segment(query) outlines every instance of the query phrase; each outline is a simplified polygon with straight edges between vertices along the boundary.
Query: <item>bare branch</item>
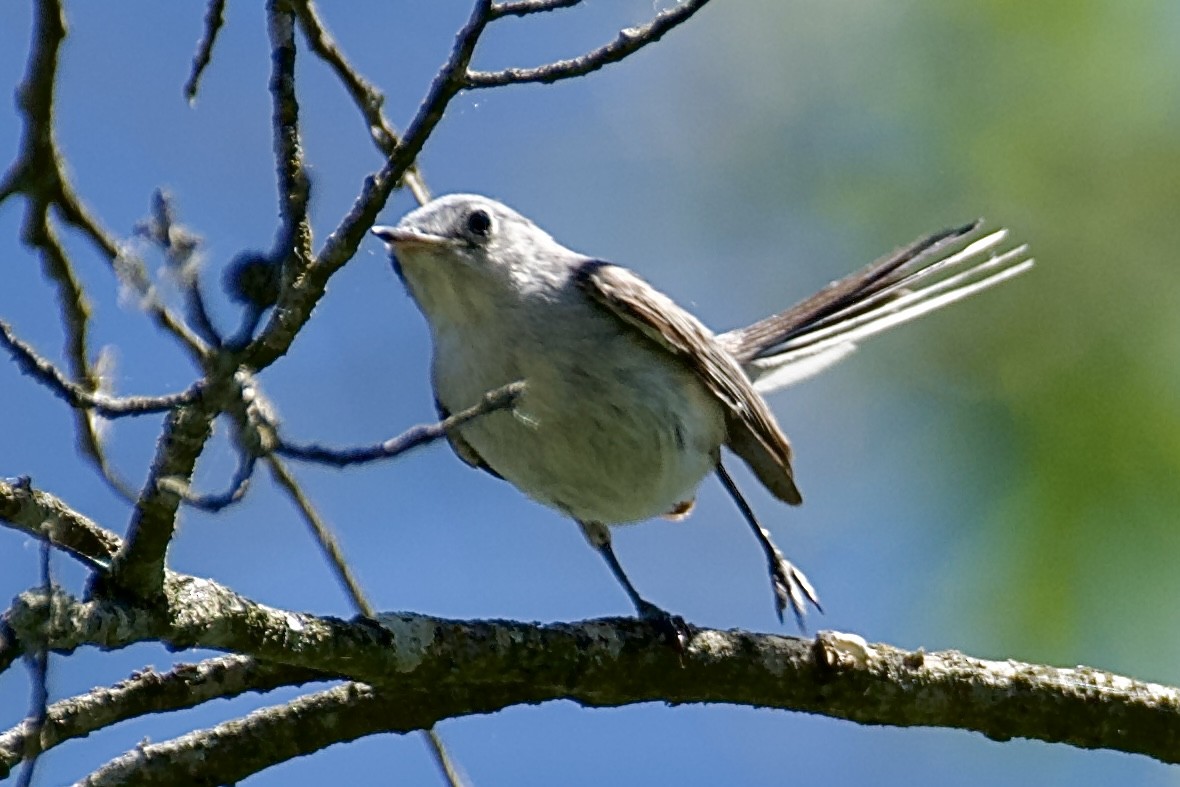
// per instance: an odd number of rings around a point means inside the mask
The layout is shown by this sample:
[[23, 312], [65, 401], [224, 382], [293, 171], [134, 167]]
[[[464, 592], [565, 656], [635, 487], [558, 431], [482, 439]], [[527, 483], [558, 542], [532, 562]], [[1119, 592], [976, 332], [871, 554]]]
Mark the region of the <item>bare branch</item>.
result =
[[102, 766], [78, 783], [87, 787], [122, 787], [132, 785], [194, 783], [201, 784], [233, 784], [272, 765], [315, 752], [332, 744], [351, 740], [381, 731], [388, 712], [401, 709], [399, 716], [407, 715], [408, 707], [416, 705], [403, 695], [396, 702], [386, 701], [369, 687], [351, 683], [295, 699], [287, 704], [257, 710], [242, 718], [190, 733], [169, 741], [139, 746]]
[[[1060, 669], [1041, 665], [974, 659], [953, 651], [926, 653], [868, 644], [856, 636], [823, 631], [815, 641], [780, 636], [694, 629], [684, 654], [666, 647], [648, 623], [630, 618], [544, 626], [503, 621], [459, 622], [406, 613], [384, 614], [356, 624], [266, 607], [210, 581], [168, 572], [162, 604], [142, 608], [108, 600], [78, 601], [58, 590], [22, 593], [3, 617], [6, 632], [23, 648], [44, 647], [65, 653], [85, 644], [110, 649], [151, 638], [175, 648], [204, 647], [229, 651], [377, 685], [391, 684], [442, 698], [469, 693], [468, 712], [434, 706], [419, 723], [424, 727], [454, 715], [564, 697], [592, 706], [617, 706], [640, 702], [728, 702], [819, 713], [867, 724], [958, 727], [1002, 739], [1020, 737], [1145, 754], [1165, 762], [1180, 762], [1180, 690], [1088, 668]], [[43, 538], [91, 539], [86, 551], [106, 551], [92, 531], [98, 528], [50, 496], [0, 480], [0, 518]], [[38, 519], [43, 513], [49, 525], [42, 532]]]
[[[26, 244], [39, 249], [43, 269], [48, 277], [56, 283], [60, 315], [66, 336], [65, 353], [71, 377], [79, 382], [73, 385], [79, 396], [109, 400], [101, 391], [103, 380], [101, 371], [92, 365], [88, 346], [90, 307], [81, 284], [49, 218], [47, 197], [39, 196], [29, 202], [22, 231]], [[74, 408], [74, 421], [79, 449], [93, 464], [114, 491], [125, 499], [134, 500], [129, 486], [116, 471], [108, 460], [101, 437], [95, 408], [83, 407], [72, 401]], [[59, 380], [66, 381], [65, 374], [57, 374]], [[28, 368], [18, 359], [23, 368]]]
[[0, 523], [34, 537], [45, 540], [91, 567], [105, 567], [117, 552], [121, 544], [119, 537], [76, 511], [59, 498], [45, 492], [33, 489], [29, 478], [0, 479]]
[[496, 19], [506, 16], [524, 16], [544, 12], [572, 7], [580, 4], [581, 0], [504, 0], [493, 5], [491, 11], [492, 18]]
[[444, 437], [446, 433], [474, 419], [498, 410], [512, 407], [525, 390], [526, 382], [518, 381], [486, 393], [479, 403], [434, 424], [416, 426], [397, 436], [377, 445], [350, 449], [333, 449], [317, 445], [299, 445], [281, 441], [275, 446], [275, 452], [289, 458], [341, 467], [395, 457], [410, 450]]
[[168, 270], [178, 285], [185, 300], [189, 325], [200, 335], [201, 339], [214, 347], [220, 347], [222, 343], [221, 333], [212, 322], [201, 291], [199, 277], [201, 259], [199, 252], [204, 240], [178, 221], [174, 201], [170, 193], [158, 188], [153, 195], [150, 217], [136, 224], [135, 232], [159, 248], [164, 255]]
[[308, 320], [315, 305], [322, 296], [330, 277], [352, 257], [396, 185], [411, 166], [451, 100], [464, 86], [465, 75], [477, 42], [489, 21], [491, 0], [477, 0], [468, 22], [459, 32], [450, 57], [436, 76], [422, 105], [406, 130], [404, 136], [380, 171], [368, 177], [352, 208], [327, 239], [315, 262], [306, 269], [304, 276], [284, 291], [265, 328], [242, 354], [242, 363], [255, 371], [263, 369], [285, 354], [298, 332]]
[[160, 482], [164, 487], [180, 496], [184, 504], [207, 512], [216, 513], [242, 500], [248, 490], [257, 462], [258, 456], [239, 451], [239, 461], [228, 487], [224, 492], [201, 494], [194, 493], [187, 484], [165, 478]]
[[74, 193], [72, 188], [63, 178], [57, 204], [63, 219], [81, 232], [107, 259], [120, 282], [128, 286], [139, 298], [139, 305], [159, 328], [176, 339], [187, 352], [193, 361], [199, 364], [210, 354], [205, 342], [161, 301], [149, 282], [144, 264], [131, 251], [127, 244], [118, 242], [89, 211]]
[[303, 268], [313, 262], [311, 228], [307, 213], [310, 193], [310, 185], [305, 168], [299, 128], [299, 108], [295, 90], [295, 70], [296, 58], [294, 10], [288, 0], [271, 0], [267, 3], [268, 31], [271, 46], [272, 71], [270, 82], [272, 101], [272, 123], [278, 182], [279, 211], [282, 222], [271, 257], [283, 262], [285, 278], [289, 280], [300, 276]]
[[423, 732], [436, 764], [443, 776], [452, 787], [463, 787], [468, 783], [463, 777], [458, 767], [452, 758], [441, 736], [436, 727], [432, 726]]
[[686, 21], [705, 5], [709, 0], [684, 0], [684, 2], [661, 12], [647, 25], [621, 30], [615, 40], [582, 56], [531, 68], [510, 68], [492, 72], [467, 71], [464, 87], [474, 89], [525, 83], [548, 83], [586, 75], [607, 65], [618, 62], [659, 39], [670, 30]]
[[359, 613], [368, 618], [374, 617], [374, 611], [366, 598], [341, 549], [329, 526], [320, 516], [296, 480], [276, 456], [268, 456], [267, 460], [273, 476], [278, 484], [288, 495], [296, 505], [325, 557]]
[[61, 371], [27, 344], [15, 336], [11, 327], [0, 319], [0, 345], [4, 346], [24, 373], [32, 377], [75, 408], [90, 408], [108, 418], [153, 414], [167, 411], [179, 405], [193, 402], [201, 393], [197, 385], [183, 392], [157, 396], [139, 396], [117, 397], [91, 391], [67, 379]]
[[[20, 751], [25, 763], [17, 787], [29, 787], [33, 782], [36, 764], [45, 747], [44, 732], [48, 716], [48, 690], [49, 652], [47, 648], [41, 647], [34, 652], [29, 660], [33, 692], [30, 713], [25, 723], [28, 731], [24, 738]], [[43, 539], [40, 550], [41, 587], [48, 593], [52, 588], [52, 577], [50, 571], [50, 544]]]
[[202, 37], [199, 42], [196, 54], [194, 55], [192, 69], [183, 89], [184, 95], [190, 104], [194, 102], [199, 88], [199, 82], [206, 68], [211, 61], [212, 52], [219, 30], [224, 25], [226, 0], [210, 0], [206, 13]]
[[[315, 5], [311, 0], [294, 0], [294, 6], [306, 39], [312, 51], [330, 67], [348, 91], [366, 123], [373, 141], [386, 156], [392, 155], [398, 143], [398, 134], [383, 112], [384, 95], [358, 72], [338, 47], [320, 18]], [[432, 199], [415, 162], [406, 169], [402, 181], [421, 205]]]
[[30, 57], [24, 77], [16, 93], [17, 103], [24, 116], [24, 127], [20, 153], [0, 182], [0, 202], [17, 192], [44, 193], [52, 188], [52, 177], [60, 175], [60, 163], [53, 133], [53, 119], [58, 61], [61, 44], [67, 34], [63, 10], [58, 0], [40, 0], [36, 5]]
[[[83, 737], [123, 721], [147, 715], [191, 708], [214, 699], [227, 699], [249, 692], [266, 692], [284, 686], [295, 686], [325, 679], [323, 675], [311, 670], [261, 663], [245, 656], [231, 655], [212, 658], [196, 664], [179, 664], [167, 673], [157, 673], [150, 667], [135, 673], [129, 679], [111, 687], [98, 687], [84, 694], [57, 702], [48, 707], [38, 750], [46, 751], [69, 740]], [[31, 722], [27, 720], [0, 734], [0, 780], [25, 757], [35, 731]]]
[[212, 425], [218, 411], [210, 402], [199, 399], [169, 412], [147, 480], [138, 500], [128, 530], [128, 536], [112, 562], [110, 576], [102, 578], [100, 590], [108, 590], [143, 598], [152, 598], [160, 592], [164, 579], [165, 554], [174, 532], [178, 507], [182, 498], [171, 485], [189, 483], [198, 458], [212, 433]]
[[[1001, 740], [1019, 737], [1144, 754], [1164, 762], [1180, 761], [1180, 690], [1088, 668], [1060, 669], [1042, 665], [975, 659], [953, 651], [922, 653], [867, 642], [854, 635], [822, 631], [815, 641], [780, 636], [693, 628], [684, 652], [667, 647], [651, 624], [631, 618], [544, 625], [497, 621], [453, 621], [406, 613], [378, 615], [379, 629], [365, 620], [354, 624], [261, 606], [206, 580], [170, 575], [166, 589], [167, 611], [133, 608], [105, 601], [79, 602], [62, 593], [25, 592], [7, 612], [4, 620], [24, 643], [67, 652], [86, 643], [109, 649], [145, 639], [157, 639], [173, 647], [205, 647], [246, 652], [258, 658], [339, 674], [370, 685], [420, 691], [431, 697], [417, 723], [425, 727], [447, 717], [557, 699], [570, 699], [591, 707], [616, 707], [642, 702], [725, 703], [803, 711], [870, 724], [949, 727], [973, 730]], [[455, 696], [466, 696], [464, 711], [446, 704]]]
[[[61, 6], [57, 0], [39, 0], [28, 68], [18, 92], [18, 104], [24, 116], [24, 127], [20, 153], [0, 181], [0, 202], [17, 192], [24, 192], [30, 200], [30, 212], [25, 221], [25, 241], [42, 249], [46, 267], [62, 288], [70, 286], [63, 270], [57, 269], [56, 258], [66, 259], [50, 233], [47, 214], [50, 206], [56, 204], [64, 221], [78, 229], [94, 244], [118, 273], [118, 261], [124, 258], [120, 246], [85, 207], [75, 193], [66, 174], [64, 159], [58, 149], [53, 122], [58, 55], [66, 30]], [[203, 358], [206, 350], [202, 341], [149, 292], [141, 291], [143, 306], [158, 325], [181, 341], [197, 361]]]

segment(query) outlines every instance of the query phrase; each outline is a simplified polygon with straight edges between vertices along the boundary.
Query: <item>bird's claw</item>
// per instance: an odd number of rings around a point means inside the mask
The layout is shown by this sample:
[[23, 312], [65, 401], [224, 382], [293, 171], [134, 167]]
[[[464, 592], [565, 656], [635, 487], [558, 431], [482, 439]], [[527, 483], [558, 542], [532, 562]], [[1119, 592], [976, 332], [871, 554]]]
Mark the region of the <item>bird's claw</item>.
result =
[[769, 569], [775, 600], [776, 613], [780, 622], [783, 623], [783, 611], [789, 605], [801, 630], [806, 630], [805, 619], [808, 602], [822, 613], [823, 609], [814, 588], [804, 574], [780, 554], [770, 561]]
[[682, 653], [686, 650], [691, 634], [687, 623], [682, 617], [669, 613], [649, 602], [640, 600], [637, 604], [639, 617], [650, 624], [660, 635], [662, 639], [677, 650]]

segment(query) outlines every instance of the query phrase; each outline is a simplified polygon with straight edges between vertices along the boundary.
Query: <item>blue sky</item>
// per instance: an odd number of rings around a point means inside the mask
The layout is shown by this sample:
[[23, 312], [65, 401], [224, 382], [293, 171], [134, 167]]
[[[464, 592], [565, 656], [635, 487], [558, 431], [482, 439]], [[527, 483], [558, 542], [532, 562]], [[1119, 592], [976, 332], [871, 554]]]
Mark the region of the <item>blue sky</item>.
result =
[[[1062, 152], [1071, 167], [1097, 166], [1071, 148], [1069, 129], [1100, 129], [1106, 93], [1057, 92], [1057, 61], [1027, 54], [1067, 47], [1069, 31], [1007, 26], [1001, 9], [964, 27], [937, 3], [794, 2], [716, 2], [656, 46], [581, 81], [460, 94], [420, 158], [432, 190], [486, 192], [520, 209], [572, 248], [633, 267], [719, 330], [758, 318], [920, 234], [984, 214], [1032, 241], [1069, 209], [1046, 204], [1036, 182], [1055, 173], [979, 164], [1024, 155], [1013, 107], [1050, 107], [1079, 122], [1063, 130]], [[1019, 504], [1020, 397], [1041, 380], [1004, 359], [1030, 340], [1013, 328], [1055, 295], [1052, 231], [1044, 231], [1034, 274], [878, 341], [832, 372], [770, 401], [795, 445], [806, 506], [787, 511], [743, 475], [738, 478], [783, 548], [815, 581], [828, 613], [813, 624], [907, 647], [958, 648], [983, 657], [1092, 663], [1151, 679], [1180, 683], [1175, 635], [1127, 648], [1115, 610], [1091, 607], [1093, 628], [1059, 641], [996, 620], [1022, 607], [1023, 587], [1005, 581], [1009, 567], [1028, 557], [1003, 514]], [[264, 18], [257, 4], [229, 4], [229, 17], [194, 107], [181, 96], [204, 9], [137, 2], [70, 5], [59, 94], [58, 133], [78, 190], [113, 232], [128, 237], [161, 186], [173, 193], [182, 221], [205, 238], [206, 284], [219, 324], [233, 326], [238, 313], [217, 291], [221, 268], [241, 250], [270, 248], [277, 227]], [[1170, 771], [1145, 759], [1021, 741], [998, 743], [962, 731], [871, 728], [807, 715], [728, 707], [589, 709], [558, 703], [443, 723], [440, 731], [477, 785], [634, 783], [1033, 784], [1172, 783]], [[298, 466], [297, 474], [333, 527], [374, 605], [453, 617], [567, 620], [630, 613], [626, 598], [573, 524], [461, 463], [439, 444], [394, 462], [342, 472]], [[426, 327], [372, 239], [339, 275], [289, 356], [260, 377], [294, 439], [367, 444], [432, 418]], [[778, 631], [761, 554], [719, 486], [706, 480], [696, 512], [686, 523], [651, 522], [615, 534], [618, 556], [647, 597], [701, 625]], [[175, 570], [212, 578], [271, 606], [346, 616], [353, 613], [289, 503], [261, 476], [244, 503], [216, 517], [186, 511], [169, 557]], [[469, 9], [465, 3], [405, 1], [321, 9], [344, 50], [383, 91], [394, 124], [407, 123]], [[77, 458], [68, 412], [9, 364], [0, 364], [0, 476], [26, 475], [107, 527], [123, 532], [129, 512]], [[320, 64], [304, 56], [298, 75], [317, 247], [381, 161], [347, 97]], [[161, 393], [185, 388], [195, 373], [125, 296], [83, 241], [66, 237], [95, 306], [95, 347], [113, 347], [119, 393]], [[476, 67], [528, 64], [575, 54], [650, 16], [653, 3], [617, 0], [536, 20], [499, 22], [477, 52]], [[248, 784], [433, 783], [434, 767], [417, 736], [378, 736], [265, 771]], [[126, 724], [56, 750], [41, 763], [41, 784], [68, 782], [148, 736], [156, 742], [295, 695], [281, 691]], [[49, 356], [60, 357], [60, 328], [52, 295], [19, 238], [21, 203], [0, 204], [0, 256], [7, 261], [0, 315]], [[1128, 39], [1127, 95], [1141, 72], [1156, 74], [1150, 95], [1176, 98], [1177, 71], [1166, 70], [1176, 17], [1138, 13], [1113, 28]], [[55, 659], [50, 690], [60, 699], [149, 664], [165, 670], [175, 658], [158, 647]], [[152, 453], [159, 420], [114, 424], [111, 456], [138, 485]], [[0, 8], [0, 84], [18, 84], [30, 27], [27, 3]], [[0, 595], [13, 596], [36, 581], [36, 546], [13, 533], [0, 533]], [[197, 485], [220, 490], [233, 468], [223, 435], [198, 467]], [[21, 670], [0, 676], [5, 728], [17, 719], [28, 692]], [[0, 152], [15, 153], [21, 126], [13, 104], [0, 105]], [[53, 562], [61, 582], [77, 590], [83, 574], [63, 556]], [[1161, 138], [1180, 129], [1173, 105], [1152, 117]], [[398, 193], [382, 218], [391, 224], [414, 203]], [[1113, 124], [1108, 166], [1131, 144]], [[1120, 200], [1112, 182], [1097, 182], [1098, 200]], [[998, 74], [995, 51], [1012, 52]], [[1062, 593], [1087, 599], [1081, 584]], [[1112, 220], [1109, 234], [1133, 233]]]

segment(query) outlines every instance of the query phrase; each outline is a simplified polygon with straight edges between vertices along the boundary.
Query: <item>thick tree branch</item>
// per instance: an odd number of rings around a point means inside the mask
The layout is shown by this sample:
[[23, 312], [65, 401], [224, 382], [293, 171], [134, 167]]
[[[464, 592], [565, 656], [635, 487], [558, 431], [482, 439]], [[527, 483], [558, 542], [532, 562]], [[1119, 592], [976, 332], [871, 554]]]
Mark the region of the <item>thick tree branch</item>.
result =
[[[1041, 665], [975, 659], [953, 651], [930, 653], [867, 644], [857, 636], [823, 632], [814, 642], [793, 637], [695, 629], [683, 655], [667, 647], [647, 623], [627, 618], [545, 626], [504, 621], [454, 621], [407, 613], [386, 614], [356, 623], [280, 610], [254, 602], [210, 581], [168, 572], [162, 603], [147, 608], [111, 600], [79, 601], [60, 591], [23, 593], [4, 616], [4, 627], [19, 650], [45, 647], [64, 653], [86, 645], [111, 649], [150, 639], [175, 648], [206, 647], [382, 686], [390, 683], [442, 697], [465, 691], [471, 699], [468, 711], [565, 698], [591, 706], [615, 706], [648, 701], [733, 703], [814, 712], [867, 724], [940, 726], [974, 730], [997, 739], [1020, 737], [1145, 754], [1165, 762], [1180, 762], [1180, 690], [1087, 668], [1061, 669]], [[33, 535], [84, 549], [94, 559], [111, 550], [110, 536], [51, 496], [0, 480], [0, 518]], [[435, 709], [422, 723], [432, 724], [455, 713]]]
[[243, 651], [265, 659], [341, 675], [375, 686], [390, 685], [442, 698], [465, 694], [470, 702], [460, 713], [442, 701], [419, 718], [425, 725], [451, 716], [549, 700], [570, 699], [588, 706], [614, 707], [643, 702], [739, 704], [818, 713], [868, 724], [951, 727], [977, 731], [1000, 740], [1020, 737], [1145, 754], [1168, 763], [1180, 761], [1180, 690], [1087, 668], [1059, 669], [1041, 665], [975, 659], [953, 651], [925, 653], [866, 643], [857, 636], [823, 631], [815, 641], [773, 635], [695, 629], [684, 653], [668, 648], [647, 623], [628, 619], [586, 621], [574, 624], [539, 625], [500, 621], [454, 621], [404, 613], [377, 616], [383, 628], [264, 608], [204, 580], [176, 576], [169, 581], [170, 615], [103, 602], [79, 602], [62, 593], [26, 592], [7, 613], [6, 621], [21, 639], [62, 653], [87, 644], [110, 649], [144, 639], [158, 639], [174, 647], [198, 646]]
[[0, 479], [0, 524], [37, 538], [45, 540], [91, 567], [104, 568], [118, 551], [121, 541], [117, 535], [105, 529], [72, 508], [59, 498], [45, 492], [33, 489], [28, 478], [16, 479]]

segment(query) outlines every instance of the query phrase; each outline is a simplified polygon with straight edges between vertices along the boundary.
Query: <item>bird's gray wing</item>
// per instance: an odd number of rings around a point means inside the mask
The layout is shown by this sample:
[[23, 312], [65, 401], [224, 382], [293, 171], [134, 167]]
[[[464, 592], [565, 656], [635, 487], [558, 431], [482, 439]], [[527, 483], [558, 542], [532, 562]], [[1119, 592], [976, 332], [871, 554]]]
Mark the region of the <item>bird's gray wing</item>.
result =
[[[472, 467], [482, 470], [497, 478], [503, 479], [502, 475], [489, 466], [472, 446], [464, 439], [458, 429], [450, 429], [446, 435], [448, 442], [457, 456], [465, 463]], [[450, 417], [451, 413], [436, 397], [434, 403], [440, 422]]]
[[765, 487], [781, 500], [793, 505], [801, 503], [802, 499], [793, 479], [790, 445], [761, 396], [757, 393], [736, 360], [718, 344], [712, 333], [694, 317], [628, 269], [595, 260], [586, 260], [575, 272], [575, 281], [589, 297], [660, 348], [683, 360], [724, 406], [728, 446], [747, 463]]

